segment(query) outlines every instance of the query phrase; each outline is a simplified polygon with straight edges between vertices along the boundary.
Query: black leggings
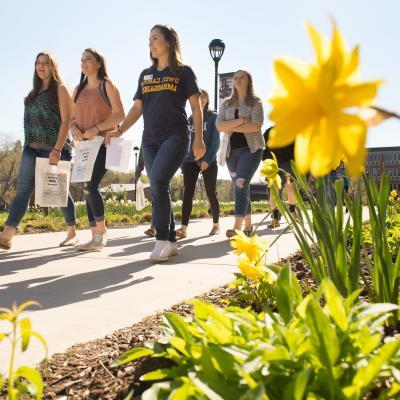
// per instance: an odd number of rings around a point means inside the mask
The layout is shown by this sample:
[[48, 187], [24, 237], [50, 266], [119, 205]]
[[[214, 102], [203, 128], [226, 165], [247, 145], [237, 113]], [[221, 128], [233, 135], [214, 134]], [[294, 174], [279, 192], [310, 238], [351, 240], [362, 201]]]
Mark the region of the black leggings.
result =
[[[182, 225], [188, 225], [189, 219], [191, 214], [196, 184], [200, 172], [200, 168], [196, 162], [187, 162], [189, 163], [184, 163], [182, 168], [184, 180], [184, 190], [182, 210]], [[219, 204], [216, 192], [216, 186], [218, 170], [217, 162], [215, 161], [210, 164], [208, 168], [202, 172], [203, 179], [213, 218], [213, 223], [218, 223], [219, 219]]]

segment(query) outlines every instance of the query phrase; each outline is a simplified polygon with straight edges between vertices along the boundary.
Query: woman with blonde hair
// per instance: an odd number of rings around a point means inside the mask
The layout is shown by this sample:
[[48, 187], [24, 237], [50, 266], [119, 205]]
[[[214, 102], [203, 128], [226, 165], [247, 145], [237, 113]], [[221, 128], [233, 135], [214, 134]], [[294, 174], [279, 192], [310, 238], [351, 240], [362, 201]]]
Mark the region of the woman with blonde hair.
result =
[[234, 87], [231, 96], [222, 103], [218, 115], [216, 125], [218, 130], [228, 135], [229, 140], [225, 141], [225, 146], [220, 153], [224, 158], [222, 162], [226, 161], [231, 177], [234, 183], [235, 197], [235, 218], [234, 227], [226, 232], [227, 237], [231, 238], [236, 234], [235, 230], [241, 230], [244, 222], [244, 232], [248, 235], [252, 235], [250, 189], [250, 182], [260, 163], [265, 143], [261, 130], [263, 122], [263, 108], [260, 98], [255, 95], [251, 73], [245, 70], [237, 70], [234, 75]]

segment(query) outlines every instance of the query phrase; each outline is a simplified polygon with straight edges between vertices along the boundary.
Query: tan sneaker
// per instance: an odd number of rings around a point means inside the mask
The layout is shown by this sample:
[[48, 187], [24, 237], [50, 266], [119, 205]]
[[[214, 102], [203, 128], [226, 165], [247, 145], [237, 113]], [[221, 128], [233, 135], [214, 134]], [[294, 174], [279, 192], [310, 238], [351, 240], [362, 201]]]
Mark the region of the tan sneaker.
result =
[[93, 242], [94, 238], [91, 239], [91, 240], [85, 243], [80, 245], [77, 247], [79, 251], [95, 251], [93, 246]]
[[100, 251], [104, 248], [106, 244], [108, 239], [107, 236], [107, 231], [103, 234], [99, 233], [95, 233], [91, 241], [88, 242], [79, 246], [78, 245], [78, 250], [81, 251]]

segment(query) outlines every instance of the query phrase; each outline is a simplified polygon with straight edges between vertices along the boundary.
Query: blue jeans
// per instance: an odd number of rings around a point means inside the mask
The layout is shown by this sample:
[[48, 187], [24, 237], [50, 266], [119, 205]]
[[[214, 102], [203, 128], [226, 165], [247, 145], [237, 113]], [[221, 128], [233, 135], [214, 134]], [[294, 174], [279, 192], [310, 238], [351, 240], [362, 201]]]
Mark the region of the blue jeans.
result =
[[229, 156], [226, 161], [232, 179], [234, 183], [235, 197], [235, 216], [243, 217], [251, 214], [250, 187], [250, 183], [253, 176], [257, 170], [262, 158], [262, 149], [258, 150], [253, 154], [248, 147], [243, 147], [231, 150]]
[[99, 150], [93, 169], [91, 180], [89, 182], [85, 182], [83, 190], [86, 198], [86, 205], [89, 224], [92, 227], [96, 227], [96, 222], [100, 222], [105, 220], [105, 210], [104, 201], [99, 188], [101, 181], [107, 171], [105, 167], [106, 159], [106, 148], [104, 144], [102, 144]]
[[[16, 191], [16, 196], [12, 203], [8, 217], [5, 225], [17, 227], [26, 213], [29, 203], [30, 198], [34, 190], [35, 184], [35, 173], [36, 157], [49, 158], [49, 151], [33, 149], [27, 146], [23, 150], [20, 164], [18, 180]], [[61, 208], [65, 221], [68, 226], [72, 226], [76, 225], [75, 206], [73, 200], [69, 193], [67, 207]], [[70, 161], [71, 157], [70, 153], [66, 151], [62, 151], [60, 160]]]
[[168, 240], [172, 242], [176, 242], [175, 226], [173, 210], [171, 203], [170, 189], [169, 185], [172, 178], [182, 163], [188, 152], [189, 142], [189, 138], [179, 135], [173, 135], [159, 143], [147, 144], [143, 144], [143, 155], [146, 172], [149, 177], [152, 196], [153, 208], [153, 221], [156, 227], [156, 240]]

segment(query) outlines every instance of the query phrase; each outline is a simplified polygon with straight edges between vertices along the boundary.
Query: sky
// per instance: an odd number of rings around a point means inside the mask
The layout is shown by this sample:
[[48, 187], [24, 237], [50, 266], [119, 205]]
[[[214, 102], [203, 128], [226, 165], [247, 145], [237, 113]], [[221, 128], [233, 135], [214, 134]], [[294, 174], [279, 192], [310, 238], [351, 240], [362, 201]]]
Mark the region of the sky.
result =
[[[108, 64], [110, 76], [120, 91], [126, 114], [130, 108], [140, 72], [149, 65], [148, 38], [151, 27], [158, 23], [173, 25], [180, 37], [184, 61], [193, 68], [200, 85], [212, 94], [214, 90], [214, 65], [208, 50], [208, 43], [215, 38], [222, 39], [227, 46], [219, 67], [220, 74], [246, 68], [252, 73], [256, 92], [263, 99], [265, 107], [265, 127], [269, 125], [268, 114], [270, 108], [267, 102], [274, 88], [272, 68], [274, 59], [279, 56], [290, 55], [306, 60], [314, 58], [304, 22], [309, 22], [326, 35], [330, 35], [333, 16], [351, 48], [358, 43], [361, 48], [361, 74], [363, 79], [382, 79], [386, 82], [380, 89], [376, 104], [384, 108], [400, 112], [400, 56], [398, 40], [400, 36], [400, 1], [396, 0], [300, 0], [194, 1], [172, 0], [168, 1], [104, 0], [35, 1], [27, 0], [2, 0], [0, 12], [0, 89], [0, 137], [23, 138], [23, 99], [31, 89], [36, 54], [43, 50], [51, 51], [59, 61], [63, 79], [73, 89], [78, 82], [80, 75], [80, 58], [85, 47], [94, 47], [105, 55]], [[367, 146], [400, 146], [400, 120], [390, 120], [369, 130]], [[125, 134], [136, 145], [140, 145], [143, 125], [141, 120]]]

